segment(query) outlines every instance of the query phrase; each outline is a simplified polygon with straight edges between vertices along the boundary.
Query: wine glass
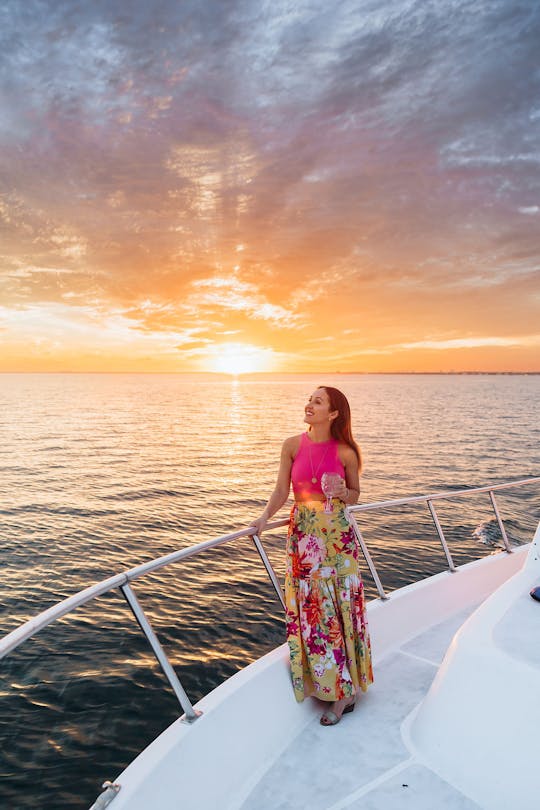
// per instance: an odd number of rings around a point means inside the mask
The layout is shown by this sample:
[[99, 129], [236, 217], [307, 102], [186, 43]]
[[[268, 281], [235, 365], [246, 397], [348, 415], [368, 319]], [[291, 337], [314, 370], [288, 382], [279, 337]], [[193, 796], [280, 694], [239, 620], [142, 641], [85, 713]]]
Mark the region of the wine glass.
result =
[[321, 488], [326, 497], [326, 500], [324, 510], [327, 513], [331, 513], [333, 509], [331, 498], [340, 488], [342, 477], [338, 473], [324, 472], [321, 478]]

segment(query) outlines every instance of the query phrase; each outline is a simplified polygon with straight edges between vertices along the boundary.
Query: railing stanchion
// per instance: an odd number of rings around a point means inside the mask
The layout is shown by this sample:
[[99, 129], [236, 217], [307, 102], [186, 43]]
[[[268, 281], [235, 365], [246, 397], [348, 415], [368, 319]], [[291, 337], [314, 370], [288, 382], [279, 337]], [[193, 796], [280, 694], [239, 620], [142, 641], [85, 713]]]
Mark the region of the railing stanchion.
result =
[[129, 583], [119, 586], [136, 620], [151, 646], [155, 656], [172, 688], [178, 700], [185, 715], [185, 720], [190, 723], [194, 722], [201, 713], [194, 709], [174, 670], [155, 633], [138, 600], [134, 592]]
[[506, 532], [502, 519], [500, 515], [493, 491], [489, 489], [489, 494], [495, 515], [497, 519], [503, 542], [505, 548], [508, 553], [513, 553]]
[[443, 549], [448, 562], [449, 569], [453, 574], [457, 570], [454, 563], [441, 526], [434, 506], [431, 500], [427, 498], [427, 503], [435, 526]]
[[384, 589], [373, 561], [363, 538], [361, 531], [354, 515], [350, 510], [347, 510], [350, 521], [359, 543], [377, 589], [379, 596], [382, 600], [386, 600], [389, 598]]
[[264, 565], [284, 610], [286, 610], [285, 602], [281, 586], [264, 548], [258, 535], [253, 533], [252, 539]]

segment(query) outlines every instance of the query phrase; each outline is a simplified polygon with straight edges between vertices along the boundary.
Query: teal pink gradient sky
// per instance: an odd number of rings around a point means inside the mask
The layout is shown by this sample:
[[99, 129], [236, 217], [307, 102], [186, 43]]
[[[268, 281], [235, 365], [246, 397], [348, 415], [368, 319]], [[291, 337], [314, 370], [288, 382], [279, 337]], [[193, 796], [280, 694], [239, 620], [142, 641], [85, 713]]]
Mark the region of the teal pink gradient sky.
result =
[[252, 357], [252, 370], [325, 371], [540, 371], [540, 5], [497, 0], [486, 2], [241, 2], [77, 3], [79, 2], [5, 2], [0, 11], [1, 110], [0, 123], [0, 370], [118, 370], [161, 371], [217, 369], [222, 355]]

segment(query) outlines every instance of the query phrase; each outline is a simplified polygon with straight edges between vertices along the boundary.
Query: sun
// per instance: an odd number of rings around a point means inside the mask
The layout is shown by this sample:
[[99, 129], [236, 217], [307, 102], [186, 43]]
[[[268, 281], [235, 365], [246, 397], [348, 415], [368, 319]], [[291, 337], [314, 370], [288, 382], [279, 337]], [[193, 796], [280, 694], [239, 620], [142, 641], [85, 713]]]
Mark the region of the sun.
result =
[[207, 369], [216, 372], [224, 373], [236, 376], [249, 373], [267, 371], [271, 363], [271, 350], [248, 344], [240, 343], [223, 343], [213, 345], [211, 352], [209, 351], [205, 365]]

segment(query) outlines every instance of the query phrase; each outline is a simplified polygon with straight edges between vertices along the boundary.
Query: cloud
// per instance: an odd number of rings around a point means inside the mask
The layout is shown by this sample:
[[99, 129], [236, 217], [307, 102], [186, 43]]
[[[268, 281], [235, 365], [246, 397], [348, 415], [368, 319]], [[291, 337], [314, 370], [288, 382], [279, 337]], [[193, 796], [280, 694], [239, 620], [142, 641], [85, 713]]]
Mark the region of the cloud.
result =
[[[346, 0], [334, 8], [321, 0], [273, 4], [264, 10], [255, 0], [132, 3], [127, 13], [115, 5], [48, 0], [8, 1], [0, 8], [0, 69], [4, 102], [0, 119], [0, 280], [3, 303], [16, 307], [100, 302], [100, 311], [122, 312], [141, 334], [197, 328], [204, 340], [217, 328], [268, 345], [280, 335], [308, 335], [311, 324], [323, 338], [339, 328], [355, 328], [359, 319], [384, 345], [419, 343], [441, 326], [445, 334], [471, 334], [473, 317], [489, 339], [497, 322], [511, 332], [538, 319], [537, 275], [540, 264], [540, 235], [536, 221], [540, 180], [540, 75], [537, 69], [540, 7], [505, 1]], [[454, 304], [460, 290], [467, 297], [482, 293], [482, 303]]]
[[34, 305], [16, 310], [0, 306], [0, 327], [10, 332], [10, 340], [17, 339], [30, 346], [37, 346], [42, 351], [60, 350], [69, 352], [72, 346], [104, 353], [108, 351], [114, 352], [128, 348], [130, 352], [146, 355], [152, 350], [177, 355], [178, 348], [195, 345], [200, 342], [200, 329], [188, 328], [165, 332], [155, 332], [142, 336], [137, 323], [126, 312], [100, 311], [99, 302], [92, 302], [86, 305], [76, 304], [49, 304], [45, 306]]
[[249, 317], [266, 321], [278, 327], [291, 328], [300, 326], [304, 319], [300, 313], [268, 301], [255, 284], [243, 281], [234, 277], [215, 277], [200, 279], [192, 282], [193, 293], [189, 296], [183, 305], [183, 309], [195, 316], [206, 310], [222, 312], [228, 310], [244, 313]]
[[501, 337], [499, 336], [480, 336], [461, 338], [457, 338], [438, 340], [426, 340], [400, 344], [400, 345], [391, 348], [404, 350], [419, 349], [439, 350], [462, 349], [469, 349], [481, 347], [501, 347], [540, 346], [540, 335], [528, 335], [524, 336]]

